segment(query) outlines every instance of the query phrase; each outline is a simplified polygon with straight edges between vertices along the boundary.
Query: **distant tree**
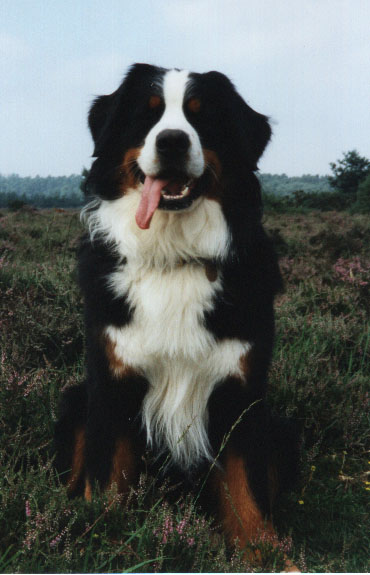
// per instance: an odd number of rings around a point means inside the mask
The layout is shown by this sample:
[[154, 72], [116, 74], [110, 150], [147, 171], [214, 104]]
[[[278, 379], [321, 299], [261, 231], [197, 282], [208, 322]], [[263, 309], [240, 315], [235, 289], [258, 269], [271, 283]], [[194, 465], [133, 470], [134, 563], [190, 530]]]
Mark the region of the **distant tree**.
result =
[[370, 172], [370, 161], [366, 158], [360, 156], [355, 149], [344, 154], [344, 157], [335, 163], [330, 163], [330, 166], [334, 175], [328, 177], [330, 185], [336, 190], [343, 193], [348, 197], [347, 201], [349, 205], [355, 201], [359, 184], [363, 181]]
[[353, 211], [364, 213], [370, 213], [370, 172], [363, 181], [359, 184], [357, 193], [356, 200], [352, 207]]
[[16, 198], [21, 199], [24, 203], [42, 208], [47, 207], [80, 207], [83, 203], [84, 199], [80, 189], [81, 179], [81, 175], [60, 176], [54, 177], [50, 176], [44, 177], [37, 176], [33, 177], [21, 177], [15, 174], [8, 176], [4, 176], [0, 173], [0, 207], [5, 207]]
[[326, 176], [310, 175], [304, 175], [300, 177], [289, 177], [285, 174], [280, 175], [264, 173], [266, 174], [257, 174], [264, 192], [276, 195], [276, 196], [291, 195], [297, 190], [302, 190], [309, 193], [317, 193], [326, 192], [333, 193], [332, 189]]

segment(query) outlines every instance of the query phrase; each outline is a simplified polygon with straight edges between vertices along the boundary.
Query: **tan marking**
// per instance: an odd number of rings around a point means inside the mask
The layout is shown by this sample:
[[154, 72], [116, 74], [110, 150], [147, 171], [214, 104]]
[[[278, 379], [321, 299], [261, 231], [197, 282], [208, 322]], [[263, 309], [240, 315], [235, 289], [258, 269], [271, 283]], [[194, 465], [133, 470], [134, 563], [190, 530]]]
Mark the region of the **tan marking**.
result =
[[136, 148], [132, 148], [127, 151], [124, 156], [119, 170], [120, 176], [120, 190], [123, 196], [126, 192], [128, 188], [136, 188], [139, 182], [137, 175], [137, 168], [135, 165], [137, 159], [141, 151], [141, 147]]
[[285, 568], [283, 572], [300, 573], [301, 573], [300, 569], [289, 559], [285, 559]]
[[107, 334], [103, 334], [102, 338], [104, 343], [105, 351], [111, 373], [116, 377], [122, 378], [136, 375], [135, 370], [131, 367], [127, 365], [121, 360], [116, 351], [116, 344], [111, 340]]
[[112, 462], [112, 469], [109, 481], [109, 486], [116, 485], [118, 493], [126, 493], [135, 476], [135, 456], [132, 449], [131, 441], [127, 438], [119, 438], [116, 442], [115, 450]]
[[243, 374], [242, 379], [243, 383], [247, 383], [252, 370], [253, 352], [253, 350], [250, 350], [241, 356], [239, 361], [241, 373]]
[[152, 95], [149, 100], [149, 107], [152, 109], [158, 108], [161, 105], [162, 101], [161, 97], [157, 95]]
[[90, 482], [88, 478], [86, 478], [85, 483], [84, 497], [86, 501], [91, 502], [92, 498], [92, 490]]
[[77, 428], [75, 432], [75, 438], [73, 451], [71, 471], [67, 483], [67, 490], [69, 495], [73, 494], [78, 482], [81, 477], [84, 470], [84, 461], [85, 439], [85, 432], [84, 428]]
[[222, 165], [217, 153], [215, 151], [204, 148], [203, 151], [204, 160], [205, 160], [207, 166], [213, 169], [213, 175], [219, 179], [221, 178], [222, 172]]
[[201, 108], [201, 101], [197, 98], [191, 98], [187, 103], [188, 110], [193, 113], [195, 114], [199, 113], [199, 112]]
[[217, 471], [215, 481], [216, 489], [218, 494], [221, 518], [227, 535], [231, 543], [238, 537], [241, 547], [245, 547], [249, 542], [257, 540], [262, 533], [275, 534], [271, 522], [265, 520], [254, 499], [248, 480], [243, 458], [229, 449], [226, 455], [226, 459], [224, 467], [224, 471]]
[[216, 280], [218, 276], [218, 271], [216, 265], [211, 262], [206, 261], [205, 266], [205, 272], [207, 279], [211, 282], [217, 281]]
[[223, 194], [222, 171], [222, 165], [217, 153], [211, 150], [207, 149], [203, 149], [203, 154], [205, 165], [209, 170], [211, 175], [211, 182], [209, 187], [204, 194], [208, 199], [212, 199], [217, 201], [221, 200]]
[[[278, 539], [270, 520], [265, 520], [255, 501], [249, 485], [243, 458], [229, 449], [226, 454], [226, 459], [223, 471], [216, 471], [215, 485], [218, 495], [220, 512], [226, 534], [232, 544], [237, 538], [241, 547], [247, 547], [246, 554], [252, 561], [262, 562], [261, 551], [248, 549], [248, 543], [258, 544], [259, 539], [265, 534], [269, 535], [272, 545], [277, 545]], [[300, 572], [298, 568], [285, 556], [285, 567], [284, 572]]]

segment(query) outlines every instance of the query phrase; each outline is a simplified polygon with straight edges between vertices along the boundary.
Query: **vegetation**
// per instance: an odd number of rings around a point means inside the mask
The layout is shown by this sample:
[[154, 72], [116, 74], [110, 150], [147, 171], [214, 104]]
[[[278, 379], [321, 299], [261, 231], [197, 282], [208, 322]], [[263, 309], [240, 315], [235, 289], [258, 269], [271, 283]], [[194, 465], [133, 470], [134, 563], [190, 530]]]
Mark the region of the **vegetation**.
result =
[[46, 177], [21, 177], [15, 174], [8, 176], [0, 175], [0, 207], [9, 207], [13, 209], [19, 209], [19, 201], [23, 205], [27, 204], [37, 207], [77, 207], [82, 205], [83, 201], [83, 195], [80, 188], [82, 177], [77, 175], [54, 177], [50, 176]]
[[[260, 175], [261, 180], [265, 207], [270, 211], [279, 213], [288, 212], [308, 212], [314, 210], [327, 211], [344, 210], [348, 209], [352, 213], [370, 213], [370, 161], [360, 156], [355, 149], [344, 154], [344, 158], [330, 164], [333, 175], [323, 179], [318, 176], [304, 176], [300, 179], [283, 176], [272, 176], [273, 183], [279, 178], [284, 178], [293, 181], [301, 180], [307, 184], [310, 180], [313, 186], [309, 190], [307, 186], [291, 190], [289, 194], [282, 195], [279, 187], [274, 188], [269, 182], [269, 175]], [[326, 186], [322, 185], [324, 180]], [[315, 187], [315, 178], [317, 183]]]
[[284, 213], [288, 212], [293, 213], [306, 213], [313, 210], [326, 211], [344, 210], [349, 205], [341, 193], [335, 192], [324, 192], [320, 193], [314, 192], [305, 192], [302, 190], [298, 190], [287, 196], [278, 196], [263, 192], [263, 200], [264, 206], [267, 211], [271, 211], [279, 213]]
[[344, 154], [343, 159], [338, 160], [337, 163], [331, 163], [330, 165], [334, 175], [328, 178], [330, 184], [334, 189], [339, 191], [347, 200], [347, 205], [349, 205], [355, 201], [358, 188], [361, 183], [370, 172], [370, 161], [366, 158], [360, 156], [355, 149]]
[[272, 195], [277, 197], [288, 196], [301, 189], [304, 193], [319, 193], [317, 194], [331, 192], [331, 187], [328, 178], [329, 177], [316, 175], [304, 175], [300, 177], [289, 177], [285, 174], [259, 174], [259, 178], [263, 189], [266, 194]]
[[358, 187], [356, 197], [356, 201], [352, 207], [353, 211], [359, 213], [370, 213], [370, 172], [360, 183]]
[[113, 492], [87, 503], [81, 499], [68, 500], [53, 467], [52, 436], [60, 389], [83, 378], [83, 334], [80, 297], [75, 282], [75, 249], [81, 226], [75, 211], [46, 210], [38, 211], [1, 211], [0, 298], [1, 326], [0, 444], [1, 473], [0, 478], [0, 572], [123, 572], [148, 571], [216, 572], [280, 571], [285, 551], [306, 572], [369, 572], [369, 511], [370, 481], [368, 368], [370, 336], [368, 325], [370, 309], [370, 224], [367, 216], [344, 213], [269, 214], [265, 220], [279, 252], [287, 290], [277, 300], [277, 338], [270, 379], [270, 403], [276, 414], [296, 416], [302, 427], [301, 479], [295, 491], [282, 497], [276, 509], [274, 518], [280, 541], [260, 540], [253, 545], [261, 549], [263, 568], [251, 564], [238, 549], [227, 549], [217, 524], [202, 516], [191, 499], [167, 503], [167, 485], [154, 485], [151, 477], [144, 477], [125, 503]]

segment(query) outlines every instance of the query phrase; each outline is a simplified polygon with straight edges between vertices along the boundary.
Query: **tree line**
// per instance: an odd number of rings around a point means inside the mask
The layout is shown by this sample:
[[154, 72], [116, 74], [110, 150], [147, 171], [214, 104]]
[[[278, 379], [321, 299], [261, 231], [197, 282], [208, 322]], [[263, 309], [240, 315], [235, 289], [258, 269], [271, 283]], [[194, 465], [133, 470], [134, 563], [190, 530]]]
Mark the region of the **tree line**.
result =
[[[265, 207], [270, 210], [281, 211], [302, 209], [335, 210], [348, 210], [366, 213], [370, 213], [370, 161], [366, 158], [360, 156], [356, 150], [352, 150], [343, 154], [342, 158], [330, 164], [332, 174], [327, 176], [311, 175], [304, 175], [300, 177], [290, 177], [285, 174], [259, 174], [264, 200]], [[41, 208], [52, 207], [79, 207], [85, 202], [83, 190], [88, 171], [84, 168], [81, 175], [37, 177], [24, 177], [14, 174], [8, 176], [0, 175], [0, 207], [7, 207], [11, 209], [17, 209], [26, 204]]]
[[[326, 211], [335, 210], [347, 210], [358, 213], [370, 213], [370, 162], [366, 157], [361, 157], [355, 149], [343, 154], [343, 158], [329, 164], [333, 174], [324, 178], [316, 177], [319, 184], [321, 179], [326, 180], [324, 186], [314, 188], [310, 190], [306, 187], [300, 186], [287, 195], [278, 194], [274, 191], [270, 191], [264, 183], [264, 176], [262, 176], [262, 185], [265, 208], [275, 211], [318, 210]], [[306, 183], [316, 176], [302, 176]]]
[[59, 176], [58, 177], [52, 176], [43, 177], [39, 176], [31, 177], [22, 177], [16, 174], [5, 176], [0, 174], [0, 207], [16, 208], [26, 204], [41, 208], [52, 207], [77, 207], [82, 205], [84, 201], [84, 197], [81, 188], [81, 183], [83, 179], [82, 175]]

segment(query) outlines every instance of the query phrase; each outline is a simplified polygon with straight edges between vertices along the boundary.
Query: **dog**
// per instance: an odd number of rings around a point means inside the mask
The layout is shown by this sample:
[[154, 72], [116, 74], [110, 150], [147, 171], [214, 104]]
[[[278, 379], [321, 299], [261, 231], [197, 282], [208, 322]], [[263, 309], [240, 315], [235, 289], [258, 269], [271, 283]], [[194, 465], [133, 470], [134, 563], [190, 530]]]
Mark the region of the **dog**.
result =
[[273, 499], [280, 487], [289, 483], [294, 466], [282, 441], [292, 444], [288, 431], [274, 422], [266, 402], [267, 378], [274, 338], [273, 300], [283, 284], [271, 241], [261, 225], [262, 210], [260, 184], [256, 176], [257, 164], [272, 134], [268, 119], [248, 106], [225, 75], [214, 71], [202, 74], [135, 63], [115, 93], [98, 97], [90, 109], [88, 121], [94, 143], [94, 160], [85, 186], [92, 200], [82, 211], [87, 230], [79, 250], [79, 282], [84, 296], [87, 357], [85, 383], [65, 390], [61, 400], [61, 414], [56, 427], [57, 460], [71, 495], [82, 494], [90, 501], [94, 487], [107, 489], [115, 485], [119, 493], [126, 494], [143, 469], [143, 455], [149, 453], [149, 471], [179, 479], [182, 484], [194, 487], [204, 477], [202, 499], [211, 505], [229, 540], [246, 546], [261, 533], [273, 533], [271, 514]]

